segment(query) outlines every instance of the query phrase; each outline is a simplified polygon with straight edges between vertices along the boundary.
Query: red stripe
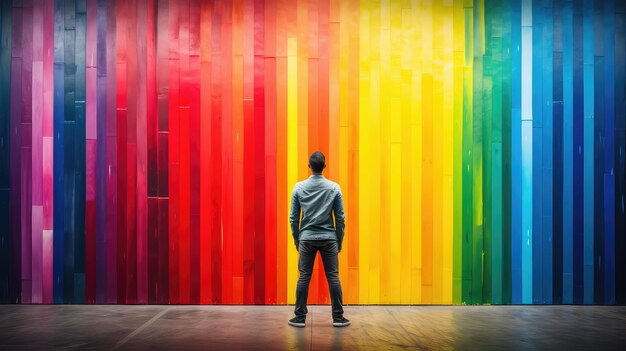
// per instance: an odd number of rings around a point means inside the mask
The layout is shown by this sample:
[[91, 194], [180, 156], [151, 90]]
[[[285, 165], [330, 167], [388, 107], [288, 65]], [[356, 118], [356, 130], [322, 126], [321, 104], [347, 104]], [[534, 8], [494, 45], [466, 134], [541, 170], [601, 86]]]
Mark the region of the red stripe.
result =
[[200, 301], [200, 210], [200, 116], [201, 112], [200, 99], [201, 80], [200, 45], [200, 5], [199, 0], [191, 0], [190, 5], [189, 31], [190, 61], [189, 65], [190, 89], [190, 136], [189, 140], [190, 144], [190, 251], [190, 259], [191, 263], [190, 272], [190, 302], [197, 305]]
[[243, 21], [242, 25], [243, 33], [243, 131], [244, 138], [243, 147], [243, 232], [241, 244], [243, 250], [244, 304], [254, 304], [255, 252], [256, 239], [254, 210], [255, 198], [254, 176], [255, 172], [254, 150], [256, 145], [255, 136], [254, 96], [254, 44], [255, 40], [254, 25], [254, 2], [246, 1], [243, 5]]
[[178, 191], [179, 185], [179, 50], [179, 21], [178, 0], [170, 0], [169, 5], [169, 68], [168, 111], [169, 139], [168, 143], [169, 161], [168, 185], [169, 193], [169, 258], [169, 300], [171, 304], [175, 304], [179, 303], [179, 229], [179, 210], [180, 192]]
[[158, 107], [157, 103], [156, 68], [156, 35], [154, 26], [155, 18], [155, 2], [148, 1], [146, 11], [146, 56], [147, 110], [147, 165], [148, 169], [147, 178], [147, 191], [148, 199], [147, 222], [147, 289], [148, 303], [152, 304], [157, 303], [158, 264], [159, 260], [158, 251], [159, 226], [158, 225], [159, 212], [158, 201], [158, 148], [157, 144], [158, 136], [158, 120], [157, 115]]
[[200, 146], [199, 158], [200, 180], [200, 221], [199, 225], [200, 239], [200, 250], [201, 254], [200, 261], [200, 303], [206, 304], [211, 303], [213, 292], [213, 286], [211, 282], [212, 271], [211, 232], [212, 223], [211, 208], [212, 199], [211, 178], [211, 124], [212, 120], [211, 109], [211, 56], [212, 24], [211, 17], [212, 13], [211, 2], [207, 0], [202, 0], [200, 4], [200, 77]]
[[265, 247], [266, 243], [265, 232], [265, 128], [264, 120], [265, 116], [265, 84], [264, 80], [265, 66], [264, 52], [265, 22], [264, 0], [256, 0], [254, 10], [254, 128], [254, 140], [255, 144], [254, 153], [254, 214], [255, 218], [254, 223], [255, 238], [254, 243], [255, 247], [254, 256], [254, 280], [255, 284], [254, 293], [254, 303], [259, 304], [265, 303]]
[[211, 280], [212, 292], [211, 299], [213, 303], [223, 303], [222, 294], [222, 271], [223, 267], [222, 260], [222, 193], [222, 171], [223, 167], [222, 158], [222, 83], [221, 78], [223, 73], [222, 68], [222, 53], [218, 48], [222, 48], [222, 14], [219, 7], [212, 10], [212, 18], [211, 47], [217, 49], [211, 52], [211, 71], [210, 75], [211, 83], [211, 116], [216, 116], [210, 120], [211, 124], [210, 163], [211, 167], [210, 178], [210, 188], [211, 198], [210, 206], [211, 263]]
[[187, 304], [190, 302], [190, 220], [190, 147], [189, 141], [190, 97], [191, 90], [190, 85], [191, 78], [189, 68], [189, 2], [187, 1], [179, 1], [180, 8], [179, 37], [180, 86], [179, 117], [180, 124], [179, 129], [180, 156], [179, 170], [180, 174], [179, 181], [180, 200], [179, 205], [180, 212], [179, 233], [180, 246], [179, 267], [180, 277], [179, 275], [180, 303]]
[[126, 170], [127, 166], [126, 151], [126, 138], [127, 128], [126, 124], [127, 116], [126, 96], [127, 88], [126, 45], [127, 31], [125, 18], [127, 10], [126, 2], [119, 2], [116, 8], [117, 13], [116, 17], [117, 33], [116, 42], [117, 55], [116, 68], [116, 76], [117, 88], [116, 92], [117, 100], [117, 131], [116, 135], [117, 147], [117, 163], [118, 167], [117, 178], [117, 189], [119, 201], [117, 205], [117, 303], [123, 304], [126, 303], [126, 268], [127, 264], [126, 243], [126, 233], [127, 217], [126, 208], [127, 204], [126, 197], [127, 192], [126, 185]]
[[[317, 84], [318, 93], [316, 102], [314, 99], [313, 103], [318, 106], [317, 116], [318, 122], [318, 148], [327, 158], [328, 164], [329, 148], [329, 112], [328, 108], [329, 104], [329, 49], [328, 45], [329, 37], [329, 4], [328, 0], [323, 0], [319, 2], [318, 15], [318, 34], [315, 39], [318, 44], [318, 55], [319, 59], [318, 63]], [[329, 291], [326, 277], [321, 268], [319, 275], [319, 303], [330, 303]], [[331, 171], [326, 168], [325, 173], [328, 177]], [[339, 179], [332, 179], [338, 183]], [[311, 26], [317, 25], [312, 22]]]
[[160, 0], [158, 8], [157, 58], [158, 73], [156, 77], [158, 95], [157, 100], [158, 117], [157, 126], [158, 131], [157, 142], [157, 171], [158, 213], [158, 280], [156, 286], [156, 298], [158, 303], [165, 304], [169, 302], [169, 214], [168, 173], [169, 169], [168, 150], [168, 140], [169, 136], [168, 129], [168, 102], [169, 64], [168, 48], [169, 38], [169, 6], [167, 0]]
[[287, 226], [288, 220], [287, 213], [288, 209], [287, 198], [287, 141], [286, 137], [287, 127], [287, 35], [290, 21], [288, 9], [292, 7], [287, 0], [280, 0], [281, 2], [276, 6], [277, 10], [276, 23], [276, 77], [277, 95], [276, 132], [277, 136], [276, 140], [277, 184], [277, 190], [276, 194], [277, 198], [277, 243], [276, 247], [277, 253], [277, 287], [277, 304], [287, 304], [287, 245], [288, 239]]
[[277, 244], [276, 201], [276, 188], [277, 182], [276, 165], [276, 115], [277, 111], [276, 100], [276, 34], [276, 2], [270, 1], [265, 5], [264, 28], [264, 73], [265, 97], [264, 101], [265, 135], [265, 153], [264, 157], [265, 167], [265, 273], [264, 281], [265, 285], [265, 303], [270, 304], [276, 303], [277, 295], [277, 254], [276, 250]]
[[137, 231], [137, 162], [137, 134], [140, 129], [137, 125], [138, 115], [138, 91], [137, 32], [137, 0], [129, 0], [126, 14], [127, 18], [127, 28], [126, 32], [127, 38], [127, 101], [126, 168], [126, 190], [125, 194], [127, 203], [126, 210], [127, 215], [126, 220], [126, 250], [127, 260], [126, 273], [126, 293], [127, 303], [132, 304], [137, 303]]

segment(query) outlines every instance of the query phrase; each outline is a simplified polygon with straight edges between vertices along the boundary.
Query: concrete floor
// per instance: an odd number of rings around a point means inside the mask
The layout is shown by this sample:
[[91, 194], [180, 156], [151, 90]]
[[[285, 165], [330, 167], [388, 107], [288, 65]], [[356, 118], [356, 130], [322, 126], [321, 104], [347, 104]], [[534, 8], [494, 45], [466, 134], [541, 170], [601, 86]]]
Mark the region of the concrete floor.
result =
[[294, 349], [335, 350], [450, 349], [473, 350], [504, 349], [531, 349], [600, 350], [615, 349], [626, 350], [626, 307], [578, 306], [345, 306], [346, 317], [352, 320], [352, 326], [345, 328], [332, 328], [329, 306], [310, 306], [306, 329], [287, 326], [287, 321], [292, 315], [293, 306], [194, 306], [44, 305], [0, 305], [0, 350], [31, 349], [173, 349], [180, 350], [203, 349], [271, 350]]

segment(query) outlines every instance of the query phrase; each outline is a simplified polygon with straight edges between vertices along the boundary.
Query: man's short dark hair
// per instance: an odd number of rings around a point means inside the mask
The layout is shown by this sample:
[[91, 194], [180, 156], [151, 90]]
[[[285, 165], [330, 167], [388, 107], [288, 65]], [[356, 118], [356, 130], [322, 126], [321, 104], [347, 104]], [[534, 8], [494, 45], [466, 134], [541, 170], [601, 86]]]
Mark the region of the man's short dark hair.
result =
[[323, 171], [325, 164], [325, 157], [322, 152], [317, 151], [310, 155], [309, 163], [311, 170], [315, 173], [320, 173]]

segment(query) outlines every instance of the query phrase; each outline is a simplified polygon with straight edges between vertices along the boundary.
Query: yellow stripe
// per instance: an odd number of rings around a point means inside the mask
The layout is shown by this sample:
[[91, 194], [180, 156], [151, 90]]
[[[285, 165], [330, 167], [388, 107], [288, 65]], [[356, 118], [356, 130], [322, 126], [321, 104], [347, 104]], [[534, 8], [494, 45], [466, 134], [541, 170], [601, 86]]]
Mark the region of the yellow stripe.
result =
[[[290, 37], [287, 42], [288, 46], [287, 71], [288, 75], [287, 90], [287, 146], [287, 165], [288, 203], [290, 209], [292, 190], [298, 179], [298, 101], [297, 97], [298, 91], [298, 86], [297, 43], [296, 38]], [[295, 303], [295, 293], [296, 283], [298, 276], [297, 265], [298, 255], [294, 248], [292, 240], [290, 237], [290, 245], [288, 245], [288, 303]], [[292, 231], [287, 222], [288, 230], [288, 234]]]
[[372, 229], [371, 212], [369, 206], [372, 202], [372, 178], [370, 172], [371, 157], [370, 128], [370, 101], [369, 97], [370, 87], [370, 66], [369, 57], [370, 37], [369, 8], [367, 2], [360, 2], [360, 51], [359, 74], [360, 78], [359, 87], [359, 151], [361, 156], [359, 160], [359, 230], [359, 302], [365, 304], [371, 303], [369, 298], [370, 274], [370, 261], [369, 242]]

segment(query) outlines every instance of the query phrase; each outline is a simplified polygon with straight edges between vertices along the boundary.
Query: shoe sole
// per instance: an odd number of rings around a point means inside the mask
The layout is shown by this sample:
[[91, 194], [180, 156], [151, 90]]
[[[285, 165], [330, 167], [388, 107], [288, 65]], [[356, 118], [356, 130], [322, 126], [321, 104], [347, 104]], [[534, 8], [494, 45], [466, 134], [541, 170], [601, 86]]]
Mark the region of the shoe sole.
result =
[[292, 326], [300, 328], [304, 328], [305, 327], [305, 323], [297, 323], [289, 321], [288, 320], [288, 324]]
[[348, 322], [344, 323], [333, 323], [333, 326], [336, 327], [345, 327], [350, 325], [351, 323], [352, 322]]

